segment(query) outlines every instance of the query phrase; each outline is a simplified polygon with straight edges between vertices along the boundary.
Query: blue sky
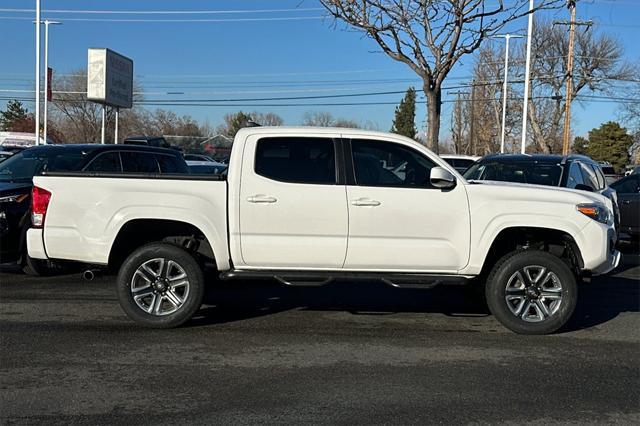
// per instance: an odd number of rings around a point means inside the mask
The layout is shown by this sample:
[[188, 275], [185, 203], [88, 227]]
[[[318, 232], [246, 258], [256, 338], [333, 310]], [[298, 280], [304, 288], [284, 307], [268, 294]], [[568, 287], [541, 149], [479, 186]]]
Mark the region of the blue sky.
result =
[[[62, 26], [51, 27], [50, 62], [55, 74], [65, 74], [86, 66], [87, 47], [108, 47], [133, 59], [136, 77], [143, 85], [146, 99], [213, 99], [287, 97], [405, 90], [416, 76], [404, 65], [396, 62], [379, 52], [375, 43], [358, 33], [344, 30], [344, 25], [333, 26], [331, 20], [314, 18], [324, 13], [316, 0], [171, 1], [167, 0], [42, 0], [43, 9], [104, 10], [241, 10], [302, 8], [311, 10], [292, 12], [202, 14], [198, 15], [101, 15], [49, 13], [41, 16], [65, 21]], [[33, 14], [0, 11], [0, 86], [0, 90], [26, 90], [33, 88], [34, 62], [34, 46]], [[335, 115], [363, 122], [373, 122], [383, 131], [390, 127], [394, 109], [394, 104], [357, 106], [199, 107], [191, 106], [169, 107], [174, 111], [217, 125], [225, 113], [243, 110], [272, 111], [282, 116], [286, 124], [299, 124], [305, 111], [329, 111]], [[579, 19], [593, 19], [597, 24], [594, 30], [613, 34], [623, 43], [629, 61], [640, 60], [637, 32], [640, 28], [640, 0], [583, 0], [578, 3]], [[605, 121], [616, 118], [616, 104], [595, 102], [574, 106], [574, 133], [581, 134]], [[84, 22], [64, 18], [88, 18], [113, 19], [218, 19], [227, 21], [200, 23]], [[398, 102], [403, 95], [380, 96], [293, 102]], [[470, 75], [471, 56], [455, 68], [447, 85], [461, 83]], [[0, 0], [1, 9], [34, 9], [36, 0]], [[441, 136], [448, 134], [451, 104], [444, 103]], [[424, 125], [424, 105], [417, 110], [417, 125]], [[526, 29], [526, 18], [512, 24], [511, 30]], [[296, 20], [251, 21], [255, 18], [290, 18], [305, 18]], [[30, 93], [0, 92], [0, 97], [11, 95], [26, 96]], [[564, 9], [556, 19], [569, 19]], [[2, 19], [1, 17], [20, 17], [24, 20]], [[167, 91], [185, 93], [167, 95]]]

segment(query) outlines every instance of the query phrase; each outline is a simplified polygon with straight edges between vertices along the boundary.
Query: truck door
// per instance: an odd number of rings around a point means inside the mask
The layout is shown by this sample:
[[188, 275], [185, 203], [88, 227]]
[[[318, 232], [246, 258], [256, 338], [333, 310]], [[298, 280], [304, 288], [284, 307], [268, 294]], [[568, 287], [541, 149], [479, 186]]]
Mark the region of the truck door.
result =
[[345, 145], [351, 147], [353, 172], [346, 177], [349, 214], [349, 229], [348, 250], [344, 269], [387, 270], [454, 273], [468, 264], [470, 237], [470, 220], [468, 200], [464, 186], [460, 183], [452, 189], [444, 190], [432, 187], [430, 183], [430, 170], [437, 165], [429, 156], [408, 144], [383, 140], [365, 139], [343, 136], [351, 141]]
[[341, 168], [338, 164], [339, 142], [338, 135], [321, 134], [316, 137], [300, 136], [273, 137], [266, 135], [250, 136], [246, 143], [243, 156], [240, 190], [239, 211], [240, 245], [242, 261], [246, 267], [296, 269], [333, 269], [342, 268], [346, 254], [348, 223], [348, 215], [345, 186], [339, 177]]

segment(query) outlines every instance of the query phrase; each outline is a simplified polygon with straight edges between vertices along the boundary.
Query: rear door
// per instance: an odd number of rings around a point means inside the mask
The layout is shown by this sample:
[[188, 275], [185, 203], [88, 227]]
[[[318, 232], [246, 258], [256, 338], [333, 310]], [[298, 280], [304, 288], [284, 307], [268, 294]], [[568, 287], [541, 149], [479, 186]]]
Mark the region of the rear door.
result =
[[470, 225], [469, 208], [466, 191], [462, 183], [450, 190], [441, 190], [430, 185], [430, 170], [436, 166], [436, 162], [424, 153], [411, 146], [383, 139], [362, 139], [345, 135], [346, 146], [351, 146], [353, 171], [348, 163], [347, 190], [349, 213], [349, 229], [348, 250], [344, 269], [415, 271], [454, 273], [466, 266], [469, 256]]
[[242, 162], [239, 209], [240, 245], [242, 262], [240, 266], [260, 268], [307, 269], [337, 269], [343, 266], [346, 253], [348, 227], [346, 189], [340, 177], [341, 163], [338, 159], [340, 150], [339, 135], [324, 134], [317, 137], [301, 136], [274, 137], [263, 135], [250, 136], [245, 144]]

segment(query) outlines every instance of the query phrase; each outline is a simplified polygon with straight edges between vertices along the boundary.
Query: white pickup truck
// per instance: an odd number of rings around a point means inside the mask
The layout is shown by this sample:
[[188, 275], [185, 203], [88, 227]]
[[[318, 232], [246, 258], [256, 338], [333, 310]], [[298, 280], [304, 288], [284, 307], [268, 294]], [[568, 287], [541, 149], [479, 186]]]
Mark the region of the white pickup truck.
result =
[[429, 287], [438, 284], [471, 282], [484, 287], [488, 307], [500, 322], [517, 333], [538, 334], [554, 332], [570, 318], [577, 301], [577, 280], [582, 274], [605, 274], [619, 263], [614, 225], [604, 197], [582, 191], [548, 187], [490, 182], [467, 182], [453, 167], [418, 143], [397, 135], [349, 129], [315, 128], [252, 127], [240, 130], [235, 138], [227, 176], [200, 177], [189, 175], [142, 175], [83, 173], [52, 174], [35, 177], [33, 195], [33, 228], [28, 231], [28, 251], [31, 258], [72, 260], [119, 270], [117, 284], [120, 303], [127, 315], [142, 325], [161, 328], [178, 326], [188, 320], [202, 305], [204, 289], [203, 264], [213, 264], [222, 279], [274, 278], [287, 285], [321, 285], [335, 279], [381, 280], [393, 286]]

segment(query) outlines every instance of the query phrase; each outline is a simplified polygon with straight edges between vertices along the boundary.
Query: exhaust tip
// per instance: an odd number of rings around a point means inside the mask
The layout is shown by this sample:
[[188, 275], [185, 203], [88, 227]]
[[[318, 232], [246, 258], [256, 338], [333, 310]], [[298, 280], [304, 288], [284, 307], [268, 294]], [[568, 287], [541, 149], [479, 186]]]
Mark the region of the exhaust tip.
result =
[[82, 275], [85, 281], [92, 281], [95, 277], [95, 272], [91, 270], [85, 270]]

